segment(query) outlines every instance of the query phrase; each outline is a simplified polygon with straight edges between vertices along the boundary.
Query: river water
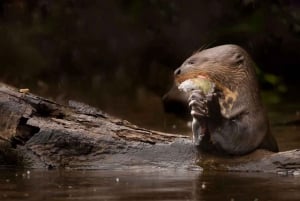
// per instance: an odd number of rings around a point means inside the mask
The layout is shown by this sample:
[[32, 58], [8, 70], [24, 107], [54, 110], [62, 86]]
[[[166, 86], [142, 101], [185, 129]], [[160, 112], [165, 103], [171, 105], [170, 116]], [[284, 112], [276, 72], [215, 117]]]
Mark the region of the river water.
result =
[[3, 169], [0, 172], [0, 200], [5, 201], [30, 200], [31, 201], [52, 201], [75, 200], [85, 201], [92, 200], [120, 200], [124, 201], [141, 200], [203, 200], [254, 201], [293, 201], [300, 201], [300, 177], [294, 176], [285, 176], [256, 173], [229, 173], [203, 172], [180, 170], [144, 171], [140, 170], [124, 170], [120, 171], [106, 170], [91, 170], [87, 171], [81, 170], [51, 170], [47, 171], [37, 170], [25, 170]]

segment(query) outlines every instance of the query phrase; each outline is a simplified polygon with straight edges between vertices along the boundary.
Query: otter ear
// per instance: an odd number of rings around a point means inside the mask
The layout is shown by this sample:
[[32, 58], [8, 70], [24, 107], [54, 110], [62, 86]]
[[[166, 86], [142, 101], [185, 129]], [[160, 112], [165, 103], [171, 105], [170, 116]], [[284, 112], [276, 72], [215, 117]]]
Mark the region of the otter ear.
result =
[[239, 66], [244, 63], [244, 56], [242, 54], [238, 53], [234, 53], [233, 56], [233, 63], [237, 66]]

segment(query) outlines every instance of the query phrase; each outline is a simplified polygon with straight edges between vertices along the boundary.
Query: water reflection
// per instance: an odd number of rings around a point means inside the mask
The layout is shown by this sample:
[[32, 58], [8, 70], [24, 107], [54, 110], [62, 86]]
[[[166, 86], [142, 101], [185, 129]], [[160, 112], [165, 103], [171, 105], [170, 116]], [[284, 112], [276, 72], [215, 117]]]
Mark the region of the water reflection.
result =
[[70, 200], [148, 200], [226, 200], [230, 201], [235, 200], [251, 201], [266, 200], [300, 200], [300, 181], [299, 177], [284, 177], [272, 174], [234, 173], [199, 172], [195, 171], [173, 170], [158, 170], [152, 171], [134, 170], [114, 171], [110, 170], [92, 171], [45, 171], [31, 170], [30, 172], [18, 170], [6, 169], [0, 170], [0, 196], [1, 200], [9, 201], [18, 200], [45, 200], [49, 201]]
[[[245, 173], [235, 173], [225, 174], [219, 173], [213, 174], [204, 174], [197, 179], [196, 190], [196, 200], [226, 200], [235, 201], [240, 200], [244, 201], [273, 200], [273, 201], [280, 200], [300, 200], [300, 194], [298, 189], [300, 189], [300, 182], [299, 178], [293, 177], [282, 177], [275, 175], [267, 174]], [[202, 187], [204, 182], [205, 188]]]

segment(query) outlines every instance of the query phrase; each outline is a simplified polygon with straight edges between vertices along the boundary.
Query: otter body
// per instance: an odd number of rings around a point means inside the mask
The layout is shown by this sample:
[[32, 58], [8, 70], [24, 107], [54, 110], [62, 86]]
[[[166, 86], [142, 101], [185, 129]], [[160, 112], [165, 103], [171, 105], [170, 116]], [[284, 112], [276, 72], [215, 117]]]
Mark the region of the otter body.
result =
[[189, 79], [193, 79], [200, 76], [208, 79], [216, 85], [213, 93], [208, 95], [203, 93], [202, 89], [192, 91], [189, 95], [189, 104], [193, 121], [192, 130], [196, 144], [202, 149], [236, 155], [246, 154], [253, 151], [258, 148], [261, 148], [276, 152], [278, 151], [277, 142], [271, 133], [267, 115], [261, 100], [258, 83], [255, 71], [255, 64], [245, 50], [236, 45], [222, 45], [195, 53], [184, 62], [174, 73], [176, 82], [181, 83]]

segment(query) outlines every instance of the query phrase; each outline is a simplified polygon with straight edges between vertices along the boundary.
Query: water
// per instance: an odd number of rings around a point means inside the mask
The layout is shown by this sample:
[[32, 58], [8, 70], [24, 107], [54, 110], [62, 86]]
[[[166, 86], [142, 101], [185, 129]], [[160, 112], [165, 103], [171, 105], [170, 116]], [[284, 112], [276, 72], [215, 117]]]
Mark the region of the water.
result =
[[269, 114], [271, 126], [271, 129], [273, 133], [277, 140], [279, 147], [280, 151], [285, 151], [293, 149], [299, 149], [300, 147], [300, 105], [298, 101], [294, 101], [292, 102], [287, 102], [268, 107], [269, 109]]
[[300, 177], [294, 176], [284, 176], [254, 173], [225, 173], [169, 170], [157, 171], [138, 171], [134, 170], [114, 171], [109, 170], [91, 171], [75, 170], [77, 171], [57, 170], [46, 171], [36, 170], [30, 170], [30, 173], [25, 170], [2, 169], [0, 172], [0, 200], [5, 201], [11, 201], [24, 200], [37, 201], [41, 200], [46, 201], [78, 200], [78, 201], [99, 200], [120, 200], [124, 201], [141, 200], [219, 200], [237, 201], [239, 200], [246, 201], [257, 201], [261, 200], [284, 201], [300, 200]]

